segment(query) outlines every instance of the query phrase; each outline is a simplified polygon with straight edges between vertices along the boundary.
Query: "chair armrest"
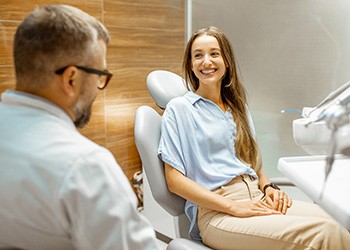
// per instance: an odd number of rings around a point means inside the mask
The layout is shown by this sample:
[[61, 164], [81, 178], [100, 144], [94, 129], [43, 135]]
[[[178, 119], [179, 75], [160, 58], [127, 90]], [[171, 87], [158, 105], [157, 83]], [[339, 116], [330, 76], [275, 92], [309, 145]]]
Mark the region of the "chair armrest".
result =
[[276, 185], [285, 186], [295, 186], [288, 178], [284, 177], [273, 177], [269, 179], [272, 180], [270, 181], [276, 184]]

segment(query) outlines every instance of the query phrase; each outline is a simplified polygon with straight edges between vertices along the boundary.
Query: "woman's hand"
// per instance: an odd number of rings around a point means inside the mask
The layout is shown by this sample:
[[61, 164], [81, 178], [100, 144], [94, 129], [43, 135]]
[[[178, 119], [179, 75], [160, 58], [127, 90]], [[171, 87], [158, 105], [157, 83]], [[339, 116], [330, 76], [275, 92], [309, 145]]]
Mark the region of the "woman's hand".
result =
[[277, 190], [273, 188], [270, 187], [266, 189], [266, 194], [265, 199], [266, 203], [270, 205], [273, 209], [282, 213], [282, 214], [286, 214], [288, 208], [290, 208], [292, 204], [292, 199], [286, 194], [281, 190]]
[[238, 202], [234, 202], [234, 204], [232, 204], [232, 206], [230, 214], [237, 217], [243, 217], [260, 216], [276, 214], [282, 214], [277, 210], [273, 209], [269, 204], [262, 200], [258, 200], [256, 201]]
[[[263, 200], [264, 201], [268, 204], [275, 210], [281, 212], [282, 214], [286, 214], [288, 208], [290, 208], [292, 204], [292, 199], [281, 190], [277, 190], [271, 187], [267, 187], [265, 191], [265, 196]], [[271, 182], [265, 174], [262, 168], [261, 167], [257, 173], [259, 178], [259, 185], [262, 191], [265, 185]]]

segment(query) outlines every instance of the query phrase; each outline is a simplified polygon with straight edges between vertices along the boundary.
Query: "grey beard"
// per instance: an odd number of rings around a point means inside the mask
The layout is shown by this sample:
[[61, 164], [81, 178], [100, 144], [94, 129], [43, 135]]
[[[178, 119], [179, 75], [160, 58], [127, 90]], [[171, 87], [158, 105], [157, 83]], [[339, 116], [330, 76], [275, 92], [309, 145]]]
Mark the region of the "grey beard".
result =
[[80, 111], [76, 112], [77, 113], [76, 117], [77, 117], [74, 123], [77, 129], [78, 128], [82, 128], [89, 122], [91, 115], [91, 109], [92, 105], [90, 105], [82, 111], [78, 110]]

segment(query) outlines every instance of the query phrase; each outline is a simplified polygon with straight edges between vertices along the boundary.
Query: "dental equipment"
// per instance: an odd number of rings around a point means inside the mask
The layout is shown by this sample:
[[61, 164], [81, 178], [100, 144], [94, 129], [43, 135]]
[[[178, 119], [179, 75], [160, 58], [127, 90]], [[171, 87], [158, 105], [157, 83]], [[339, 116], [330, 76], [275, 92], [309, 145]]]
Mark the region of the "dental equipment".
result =
[[336, 97], [337, 97], [342, 93], [348, 88], [350, 87], [350, 81], [347, 82], [335, 90], [333, 91], [328, 95], [315, 107], [307, 114], [307, 117], [310, 117], [311, 113], [312, 113], [317, 110], [331, 101], [336, 99]]
[[[322, 101], [322, 105], [317, 106], [321, 106], [330, 101], [330, 98], [333, 98], [331, 105], [329, 105], [314, 119], [305, 125], [306, 126], [315, 122], [325, 120], [328, 128], [332, 131], [328, 152], [326, 160], [325, 173], [325, 178], [322, 190], [320, 194], [319, 200], [323, 199], [322, 198], [323, 194], [326, 184], [327, 179], [331, 171], [334, 162], [335, 154], [337, 146], [336, 134], [339, 128], [349, 123], [350, 105], [350, 91], [346, 91], [349, 89], [349, 81], [338, 89], [330, 94], [326, 99]], [[347, 154], [350, 150], [344, 148], [343, 152]], [[315, 109], [308, 114], [314, 111]]]

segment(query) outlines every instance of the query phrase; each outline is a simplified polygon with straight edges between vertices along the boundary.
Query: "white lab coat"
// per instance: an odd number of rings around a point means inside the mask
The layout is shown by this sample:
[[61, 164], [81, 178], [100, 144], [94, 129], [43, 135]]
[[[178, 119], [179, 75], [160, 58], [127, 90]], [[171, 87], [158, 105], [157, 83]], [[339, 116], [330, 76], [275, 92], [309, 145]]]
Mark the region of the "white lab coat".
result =
[[14, 247], [28, 249], [150, 249], [158, 249], [154, 232], [150, 224], [136, 209], [137, 200], [126, 177], [110, 152], [81, 135], [76, 129], [67, 114], [57, 106], [43, 99], [19, 92], [7, 91], [2, 94], [0, 105], [0, 247]]

